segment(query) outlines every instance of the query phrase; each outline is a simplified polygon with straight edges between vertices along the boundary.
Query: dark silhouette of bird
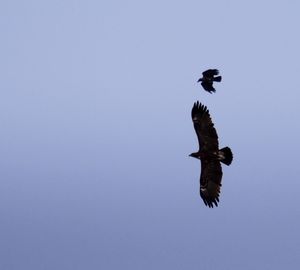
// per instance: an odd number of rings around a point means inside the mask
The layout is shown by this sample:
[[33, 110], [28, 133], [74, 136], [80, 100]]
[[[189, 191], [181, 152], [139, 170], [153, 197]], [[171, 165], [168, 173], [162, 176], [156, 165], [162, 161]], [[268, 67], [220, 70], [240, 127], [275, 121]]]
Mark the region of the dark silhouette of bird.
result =
[[230, 148], [226, 147], [219, 149], [218, 136], [207, 107], [197, 101], [195, 102], [191, 112], [192, 119], [195, 131], [196, 132], [199, 144], [199, 148], [198, 152], [191, 153], [190, 156], [199, 159], [201, 162], [200, 187], [200, 195], [207, 207], [218, 206], [222, 175], [222, 171], [221, 162], [227, 165], [230, 165], [233, 159], [233, 155]]
[[208, 69], [202, 73], [203, 77], [198, 80], [197, 82], [201, 82], [202, 87], [207, 91], [210, 93], [215, 92], [216, 92], [215, 88], [213, 86], [213, 82], [221, 82], [222, 78], [222, 76], [215, 76], [219, 74], [219, 71], [216, 69]]

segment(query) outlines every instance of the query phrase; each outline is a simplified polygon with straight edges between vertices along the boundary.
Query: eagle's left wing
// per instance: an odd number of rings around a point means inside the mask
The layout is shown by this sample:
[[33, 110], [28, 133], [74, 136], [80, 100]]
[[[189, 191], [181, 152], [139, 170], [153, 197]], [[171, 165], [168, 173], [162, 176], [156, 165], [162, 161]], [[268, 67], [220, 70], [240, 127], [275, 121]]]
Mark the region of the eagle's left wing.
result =
[[192, 119], [197, 136], [198, 137], [199, 147], [201, 151], [217, 152], [219, 149], [218, 140], [218, 136], [216, 130], [212, 121], [208, 110], [207, 107], [197, 101], [198, 102], [195, 102], [191, 112]]

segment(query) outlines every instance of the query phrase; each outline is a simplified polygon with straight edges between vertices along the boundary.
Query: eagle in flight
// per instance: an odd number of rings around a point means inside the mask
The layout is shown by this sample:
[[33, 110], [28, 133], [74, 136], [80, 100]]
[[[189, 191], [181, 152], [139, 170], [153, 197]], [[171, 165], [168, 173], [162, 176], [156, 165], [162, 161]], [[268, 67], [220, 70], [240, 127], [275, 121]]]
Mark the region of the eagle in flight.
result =
[[201, 82], [201, 84], [204, 89], [210, 93], [215, 92], [216, 92], [215, 88], [213, 86], [213, 82], [221, 82], [222, 78], [222, 76], [217, 76], [219, 73], [220, 72], [216, 69], [208, 69], [202, 73], [203, 77], [198, 80], [197, 82]]
[[233, 157], [230, 147], [225, 147], [219, 150], [218, 136], [213, 124], [207, 107], [197, 101], [195, 102], [191, 112], [192, 119], [195, 131], [197, 135], [199, 144], [199, 148], [198, 152], [191, 153], [189, 156], [199, 159], [201, 162], [200, 189], [200, 195], [207, 207], [218, 206], [222, 175], [222, 171], [221, 162], [227, 165], [231, 164]]

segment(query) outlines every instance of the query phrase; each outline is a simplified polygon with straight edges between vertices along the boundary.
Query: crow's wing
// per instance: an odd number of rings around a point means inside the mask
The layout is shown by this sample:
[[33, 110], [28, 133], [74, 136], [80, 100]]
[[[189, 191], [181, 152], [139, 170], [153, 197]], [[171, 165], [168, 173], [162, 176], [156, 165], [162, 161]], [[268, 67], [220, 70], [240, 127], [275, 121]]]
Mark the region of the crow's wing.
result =
[[201, 84], [204, 89], [205, 90], [209, 92], [209, 93], [214, 92], [216, 92], [215, 88], [213, 87], [213, 83], [211, 82], [204, 82], [206, 81], [202, 82]]
[[219, 71], [216, 69], [209, 69], [205, 71], [201, 74], [205, 77], [213, 78], [212, 77], [219, 74]]

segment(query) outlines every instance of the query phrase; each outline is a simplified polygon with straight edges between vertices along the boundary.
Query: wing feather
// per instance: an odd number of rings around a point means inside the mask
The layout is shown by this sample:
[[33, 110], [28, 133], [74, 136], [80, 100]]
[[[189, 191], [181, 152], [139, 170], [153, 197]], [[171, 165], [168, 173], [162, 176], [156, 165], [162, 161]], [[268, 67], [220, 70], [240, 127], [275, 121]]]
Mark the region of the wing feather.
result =
[[205, 71], [201, 74], [205, 77], [212, 77], [219, 74], [219, 70], [217, 69], [209, 69]]
[[206, 205], [210, 207], [217, 206], [218, 206], [220, 190], [221, 186], [222, 174], [222, 168], [220, 162], [217, 160], [212, 160], [203, 159], [201, 162], [200, 188], [200, 195]]
[[218, 151], [219, 147], [218, 140], [218, 136], [213, 124], [208, 110], [207, 107], [197, 101], [198, 102], [195, 102], [191, 113], [195, 131], [196, 132], [199, 144], [199, 149], [202, 151], [213, 152]]
[[212, 92], [216, 92], [215, 88], [213, 87], [213, 83], [211, 82], [205, 82], [205, 81], [201, 83], [202, 87], [207, 91], [211, 93]]

